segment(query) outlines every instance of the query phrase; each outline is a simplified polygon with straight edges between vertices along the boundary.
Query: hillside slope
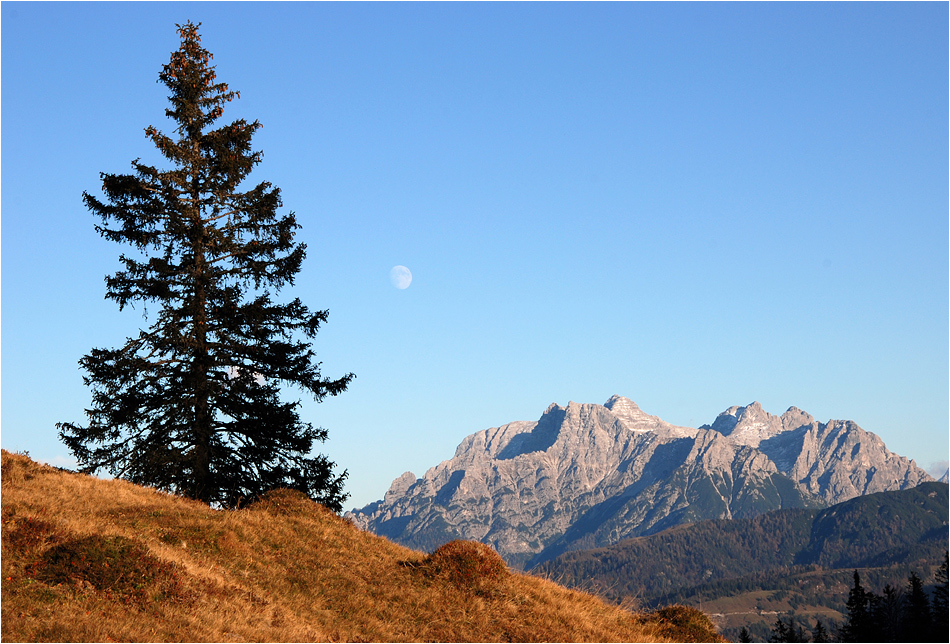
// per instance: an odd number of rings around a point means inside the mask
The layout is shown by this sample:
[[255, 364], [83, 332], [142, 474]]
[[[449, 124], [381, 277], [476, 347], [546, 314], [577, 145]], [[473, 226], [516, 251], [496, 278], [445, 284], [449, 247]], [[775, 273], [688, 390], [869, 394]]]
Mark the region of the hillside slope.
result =
[[257, 503], [236, 511], [216, 511], [201, 504], [116, 480], [104, 480], [59, 470], [4, 451], [2, 457], [2, 635], [3, 641], [682, 641], [716, 637], [703, 613], [687, 608], [651, 614], [635, 614], [539, 578], [510, 573], [497, 555], [484, 546], [464, 541], [426, 556], [364, 531], [296, 493], [279, 490]]

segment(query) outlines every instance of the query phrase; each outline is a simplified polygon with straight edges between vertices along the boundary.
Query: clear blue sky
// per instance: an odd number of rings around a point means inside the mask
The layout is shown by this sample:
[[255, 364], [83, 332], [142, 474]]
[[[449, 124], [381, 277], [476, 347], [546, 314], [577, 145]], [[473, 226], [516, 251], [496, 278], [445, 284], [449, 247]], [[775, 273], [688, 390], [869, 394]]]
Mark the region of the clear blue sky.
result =
[[[331, 432], [321, 449], [349, 472], [350, 508], [382, 497], [392, 479], [409, 469], [418, 474], [450, 457], [464, 435], [509, 421], [537, 419], [550, 402], [602, 402], [617, 392], [667, 421], [696, 427], [725, 409], [757, 400], [775, 414], [795, 404], [821, 420], [852, 419], [925, 468], [948, 458], [948, 3], [596, 4], [2, 3], [2, 447], [56, 463], [69, 463], [53, 424], [80, 420], [91, 399], [76, 362], [93, 347], [118, 347], [146, 321], [104, 300], [104, 276], [117, 270], [120, 247], [98, 238], [80, 193], [100, 191], [99, 172], [127, 172], [133, 158], [159, 162], [143, 133], [148, 124], [167, 129], [165, 88], [155, 80], [177, 42], [175, 22], [200, 21], [204, 45], [214, 53], [219, 77], [242, 93], [223, 119], [258, 118], [264, 126], [255, 139], [265, 158], [250, 180], [274, 182], [300, 221], [309, 256], [291, 294], [331, 315], [315, 346], [326, 376], [357, 375], [349, 391], [320, 405], [304, 402], [303, 417]], [[414, 280], [405, 291], [392, 287], [388, 273], [395, 264], [409, 266]]]

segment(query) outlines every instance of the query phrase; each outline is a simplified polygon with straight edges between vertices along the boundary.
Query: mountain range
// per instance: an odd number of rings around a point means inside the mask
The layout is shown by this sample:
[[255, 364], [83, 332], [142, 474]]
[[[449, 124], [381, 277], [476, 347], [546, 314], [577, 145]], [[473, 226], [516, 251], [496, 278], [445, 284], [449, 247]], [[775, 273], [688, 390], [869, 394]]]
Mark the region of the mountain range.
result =
[[537, 421], [517, 421], [471, 434], [460, 443], [453, 457], [428, 470], [421, 478], [408, 471], [395, 480], [383, 499], [346, 514], [357, 525], [410, 547], [429, 551], [454, 538], [473, 539], [492, 545], [511, 566], [527, 569], [569, 551], [606, 546], [627, 538], [653, 534], [677, 525], [708, 519], [746, 518], [783, 508], [822, 508], [870, 493], [912, 488], [933, 478], [913, 462], [888, 450], [880, 438], [851, 421], [830, 420], [824, 424], [794, 406], [778, 417], [765, 411], [758, 402], [728, 408], [710, 424], [695, 428], [676, 426], [641, 410], [631, 399], [615, 395], [603, 404], [551, 404]]

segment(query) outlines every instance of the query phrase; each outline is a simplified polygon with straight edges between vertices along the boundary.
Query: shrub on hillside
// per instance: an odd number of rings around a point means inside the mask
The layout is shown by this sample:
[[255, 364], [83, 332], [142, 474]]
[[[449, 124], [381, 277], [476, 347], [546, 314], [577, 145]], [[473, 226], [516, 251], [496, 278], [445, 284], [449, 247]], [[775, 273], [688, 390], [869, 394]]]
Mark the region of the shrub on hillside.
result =
[[18, 515], [16, 509], [4, 507], [2, 514], [3, 529], [2, 534], [4, 548], [11, 548], [15, 551], [23, 553], [50, 545], [62, 540], [61, 533], [54, 524], [44, 520], [29, 516]]
[[658, 628], [658, 634], [674, 641], [683, 642], [724, 642], [725, 640], [717, 631], [709, 616], [698, 609], [681, 605], [670, 605], [636, 617], [639, 622], [645, 624], [655, 624]]
[[492, 548], [479, 542], [464, 540], [455, 540], [441, 546], [425, 558], [420, 566], [429, 577], [441, 579], [464, 591], [468, 591], [477, 594], [490, 594], [498, 590], [502, 582], [506, 580], [510, 574], [504, 561]]
[[318, 514], [337, 515], [324, 506], [311, 500], [304, 492], [287, 488], [277, 488], [264, 493], [253, 500], [247, 507], [251, 509], [257, 509], [280, 515], [287, 515], [308, 516]]
[[45, 551], [32, 567], [32, 574], [37, 580], [51, 584], [88, 583], [97, 590], [129, 599], [146, 600], [153, 594], [148, 591], [156, 591], [159, 597], [177, 594], [179, 583], [172, 565], [153, 557], [146, 547], [132, 539], [119, 536], [107, 537], [95, 535], [70, 539]]

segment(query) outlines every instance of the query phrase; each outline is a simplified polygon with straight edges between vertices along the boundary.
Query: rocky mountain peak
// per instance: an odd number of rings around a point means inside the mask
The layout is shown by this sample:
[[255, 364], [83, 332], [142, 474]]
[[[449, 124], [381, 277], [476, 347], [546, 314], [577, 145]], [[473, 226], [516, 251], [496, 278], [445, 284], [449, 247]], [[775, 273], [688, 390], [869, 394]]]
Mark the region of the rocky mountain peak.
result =
[[737, 424], [739, 419], [740, 410], [744, 410], [744, 407], [733, 406], [720, 413], [712, 424], [701, 425], [700, 429], [712, 429], [726, 436], [730, 435]]
[[384, 498], [387, 500], [392, 500], [400, 497], [405, 494], [412, 485], [416, 483], [417, 477], [411, 471], [407, 471], [393, 481]]
[[666, 422], [655, 416], [643, 412], [635, 402], [628, 398], [618, 395], [613, 395], [602, 405], [613, 413], [627, 429], [637, 432], [655, 431], [659, 429], [673, 427]]
[[813, 417], [796, 407], [791, 407], [781, 416], [775, 416], [764, 410], [757, 400], [745, 406], [733, 406], [721, 413], [711, 425], [703, 425], [701, 429], [711, 429], [731, 438], [735, 443], [753, 447], [780, 434], [815, 422]]
[[751, 516], [779, 508], [821, 506], [870, 493], [911, 487], [931, 478], [912, 462], [888, 451], [880, 438], [849, 421], [820, 423], [794, 406], [779, 417], [766, 412], [758, 402], [728, 408], [711, 424], [698, 429], [679, 427], [644, 412], [630, 399], [614, 395], [602, 405], [570, 402], [564, 407], [553, 402], [537, 421], [517, 421], [471, 434], [460, 443], [453, 458], [429, 469], [421, 479], [408, 471], [395, 480], [383, 499], [347, 514], [360, 526], [413, 547], [429, 550], [455, 538], [476, 539], [492, 545], [513, 565], [521, 566], [553, 557], [566, 549], [594, 547], [703, 519]]
[[794, 406], [790, 406], [787, 410], [781, 417], [783, 425], [786, 430], [796, 429], [806, 425], [811, 425], [816, 422], [814, 417], [806, 412]]
[[629, 398], [615, 394], [608, 399], [603, 405], [618, 415], [625, 413], [642, 413], [637, 404]]

